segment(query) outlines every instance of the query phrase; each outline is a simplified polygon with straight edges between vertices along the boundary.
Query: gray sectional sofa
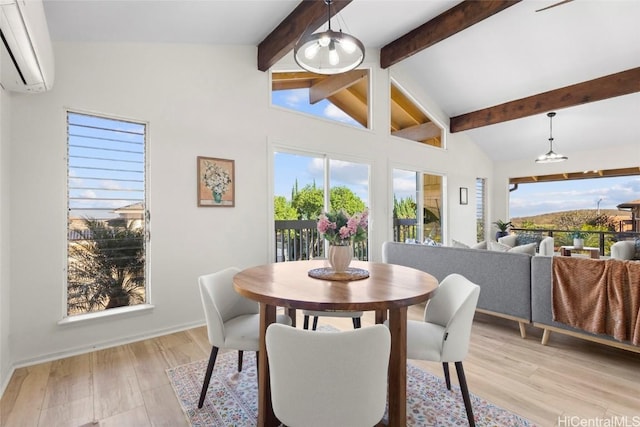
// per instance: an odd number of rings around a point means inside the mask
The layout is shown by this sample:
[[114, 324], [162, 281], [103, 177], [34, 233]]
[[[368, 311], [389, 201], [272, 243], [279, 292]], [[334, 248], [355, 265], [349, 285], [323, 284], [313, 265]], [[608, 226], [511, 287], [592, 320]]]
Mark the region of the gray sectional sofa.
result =
[[525, 325], [531, 322], [531, 255], [521, 253], [499, 252], [480, 249], [472, 249], [386, 242], [382, 246], [382, 262], [407, 266], [427, 272], [435, 277], [440, 281], [453, 272], [461, 274], [480, 286], [481, 290], [477, 307], [480, 311], [519, 322], [521, 336], [526, 337]]
[[532, 260], [531, 271], [531, 289], [532, 325], [543, 329], [542, 344], [547, 345], [551, 332], [555, 332], [573, 336], [584, 339], [635, 352], [640, 352], [640, 347], [633, 344], [627, 341], [619, 341], [607, 335], [598, 334], [594, 334], [584, 330], [575, 328], [553, 320], [552, 305], [552, 257], [534, 257]]
[[552, 331], [558, 332], [640, 353], [640, 347], [628, 342], [622, 342], [606, 335], [595, 335], [553, 320], [552, 309], [552, 256], [532, 256], [527, 254], [506, 252], [497, 252], [479, 249], [472, 249], [391, 242], [384, 242], [382, 249], [382, 258], [384, 262], [412, 267], [430, 273], [440, 281], [450, 273], [460, 273], [481, 287], [478, 305], [478, 311], [508, 319], [518, 321], [521, 337], [526, 338], [525, 324], [529, 324], [544, 329], [542, 343], [546, 345]]

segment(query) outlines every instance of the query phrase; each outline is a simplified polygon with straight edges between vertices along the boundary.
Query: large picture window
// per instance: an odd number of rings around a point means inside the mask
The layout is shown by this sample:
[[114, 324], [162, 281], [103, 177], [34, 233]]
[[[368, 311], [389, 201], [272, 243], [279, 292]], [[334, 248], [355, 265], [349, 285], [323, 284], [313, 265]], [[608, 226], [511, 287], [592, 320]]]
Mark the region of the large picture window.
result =
[[443, 176], [401, 169], [393, 169], [393, 219], [394, 241], [413, 243], [438, 244], [443, 242], [442, 226], [443, 198]]
[[67, 112], [68, 168], [67, 180], [68, 198], [67, 267], [67, 315], [71, 316], [139, 304], [147, 302], [146, 277], [146, 236], [147, 222], [145, 176], [146, 124], [72, 112]]
[[[324, 243], [320, 238], [316, 226], [318, 216], [324, 211], [344, 210], [350, 215], [367, 210], [369, 201], [369, 165], [361, 163], [329, 158], [323, 155], [312, 156], [277, 151], [274, 155], [274, 207], [276, 255], [276, 262], [326, 257]], [[353, 245], [354, 257], [363, 260], [368, 260], [368, 239]]]

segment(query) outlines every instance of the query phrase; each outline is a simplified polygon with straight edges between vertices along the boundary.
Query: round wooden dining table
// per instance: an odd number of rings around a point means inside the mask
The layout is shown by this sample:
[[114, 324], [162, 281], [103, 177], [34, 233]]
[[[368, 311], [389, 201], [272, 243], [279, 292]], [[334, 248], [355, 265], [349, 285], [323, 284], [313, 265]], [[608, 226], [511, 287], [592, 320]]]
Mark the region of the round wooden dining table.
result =
[[272, 410], [268, 362], [265, 340], [266, 329], [276, 318], [276, 307], [284, 307], [295, 320], [295, 309], [322, 310], [376, 311], [376, 323], [382, 323], [388, 317], [391, 336], [391, 349], [388, 376], [388, 390], [389, 402], [388, 420], [390, 426], [406, 427], [406, 367], [407, 311], [408, 306], [424, 302], [429, 299], [439, 283], [432, 275], [416, 269], [398, 265], [360, 261], [353, 261], [350, 266], [358, 273], [368, 272], [368, 277], [362, 278], [363, 274], [355, 274], [357, 281], [342, 277], [338, 280], [314, 278], [309, 275], [309, 271], [323, 271], [329, 267], [327, 260], [285, 262], [262, 265], [243, 270], [234, 277], [234, 289], [245, 297], [258, 301], [260, 305], [260, 341], [258, 363], [258, 426], [275, 426], [280, 425]]

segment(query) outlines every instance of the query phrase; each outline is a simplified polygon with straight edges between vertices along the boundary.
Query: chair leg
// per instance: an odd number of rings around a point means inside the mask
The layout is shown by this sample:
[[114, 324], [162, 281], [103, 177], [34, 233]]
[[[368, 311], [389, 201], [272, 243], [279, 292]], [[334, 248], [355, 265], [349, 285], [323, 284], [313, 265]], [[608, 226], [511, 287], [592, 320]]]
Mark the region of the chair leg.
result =
[[312, 328], [313, 331], [317, 330], [318, 318], [318, 316], [314, 316]]
[[309, 325], [309, 317], [308, 315], [304, 315], [304, 318], [303, 329], [308, 329]]
[[354, 329], [358, 329], [361, 328], [361, 318], [357, 317], [353, 317], [355, 318], [352, 318]]
[[242, 370], [243, 356], [243, 352], [242, 350], [238, 350], [238, 372], [241, 372]]
[[209, 360], [206, 372], [200, 397], [199, 399], [198, 408], [202, 408], [207, 391], [210, 381], [212, 373], [215, 363], [217, 357], [218, 349], [217, 347], [213, 346], [211, 351]]
[[461, 390], [470, 427], [475, 427], [475, 421], [473, 413], [467, 385], [466, 379], [463, 368], [462, 362], [458, 360], [455, 364], [457, 374]]
[[259, 351], [256, 351], [256, 377], [258, 380], [258, 384], [259, 382]]
[[451, 383], [450, 378], [449, 367], [448, 362], [444, 362], [442, 363], [443, 367], [444, 375], [446, 383], [446, 386], [448, 390], [451, 390]]

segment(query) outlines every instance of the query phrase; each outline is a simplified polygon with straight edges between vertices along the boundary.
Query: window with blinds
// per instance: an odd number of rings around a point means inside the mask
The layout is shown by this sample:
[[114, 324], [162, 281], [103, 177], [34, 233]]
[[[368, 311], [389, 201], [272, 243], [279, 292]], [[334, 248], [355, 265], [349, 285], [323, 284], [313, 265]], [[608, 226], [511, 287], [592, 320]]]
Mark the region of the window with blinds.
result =
[[476, 178], [476, 210], [477, 232], [477, 242], [480, 242], [486, 239], [485, 233], [486, 215], [486, 178]]
[[68, 169], [67, 176], [68, 203], [67, 258], [67, 315], [70, 316], [145, 303], [147, 298], [145, 261], [147, 226], [145, 167], [146, 139], [146, 124], [72, 112], [67, 112], [67, 123]]

